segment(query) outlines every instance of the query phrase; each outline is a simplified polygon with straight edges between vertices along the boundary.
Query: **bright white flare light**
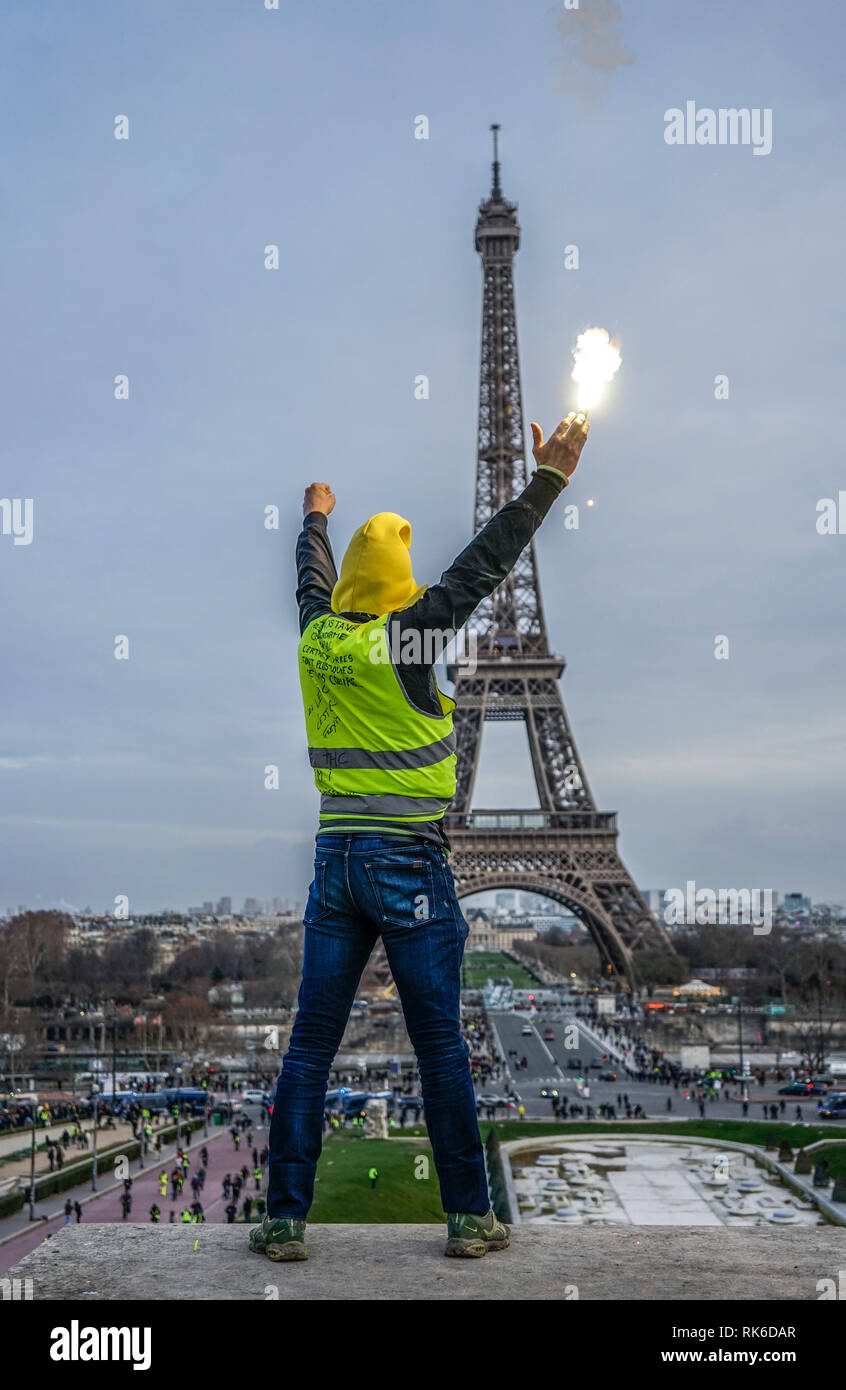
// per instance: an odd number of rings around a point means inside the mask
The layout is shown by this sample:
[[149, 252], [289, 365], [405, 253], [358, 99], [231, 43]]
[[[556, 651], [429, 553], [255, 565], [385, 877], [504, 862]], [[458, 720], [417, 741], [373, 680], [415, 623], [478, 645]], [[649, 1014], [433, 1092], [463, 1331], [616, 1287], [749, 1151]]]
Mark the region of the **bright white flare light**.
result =
[[582, 410], [591, 408], [599, 401], [604, 386], [611, 381], [621, 364], [620, 350], [605, 330], [595, 327], [586, 330], [578, 336], [576, 345], [573, 350], [574, 366], [570, 377], [578, 384], [578, 408]]

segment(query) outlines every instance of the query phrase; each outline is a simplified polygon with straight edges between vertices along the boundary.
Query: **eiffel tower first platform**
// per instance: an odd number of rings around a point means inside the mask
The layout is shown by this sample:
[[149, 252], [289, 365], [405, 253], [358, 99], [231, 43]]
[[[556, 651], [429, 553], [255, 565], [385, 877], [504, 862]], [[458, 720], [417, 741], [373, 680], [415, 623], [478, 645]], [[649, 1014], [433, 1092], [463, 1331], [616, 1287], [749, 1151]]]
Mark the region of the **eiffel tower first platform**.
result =
[[[636, 973], [635, 952], [646, 947], [674, 954], [669, 938], [649, 909], [618, 854], [616, 813], [597, 810], [569, 725], [558, 683], [566, 662], [550, 651], [540, 592], [534, 544], [529, 543], [508, 579], [477, 609], [470, 623], [478, 646], [474, 672], [452, 664], [447, 671], [455, 686], [458, 784], [455, 799], [445, 822], [454, 850], [451, 863], [459, 897], [499, 887], [540, 893], [568, 907], [590, 930], [606, 970], [631, 980]], [[525, 487], [527, 479], [512, 263], [521, 238], [514, 205], [501, 194], [496, 125], [494, 136], [493, 182], [490, 197], [480, 205], [474, 241], [483, 261], [483, 305], [475, 512], [475, 531]], [[485, 720], [525, 722], [539, 802], [539, 809], [486, 811], [470, 809]], [[554, 510], [546, 524], [555, 525]]]

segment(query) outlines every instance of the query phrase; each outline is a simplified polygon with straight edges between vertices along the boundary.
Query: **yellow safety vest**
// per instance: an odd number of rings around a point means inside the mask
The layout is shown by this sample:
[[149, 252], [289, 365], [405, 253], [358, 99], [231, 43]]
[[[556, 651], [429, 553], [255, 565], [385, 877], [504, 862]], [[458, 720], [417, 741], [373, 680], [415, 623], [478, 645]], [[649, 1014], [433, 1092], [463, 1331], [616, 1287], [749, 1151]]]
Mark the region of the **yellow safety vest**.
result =
[[416, 822], [442, 819], [456, 789], [456, 758], [452, 714], [456, 703], [437, 689], [442, 716], [430, 716], [410, 704], [397, 676], [386, 629], [389, 614], [360, 624], [326, 613], [309, 624], [299, 641], [299, 668], [311, 765], [321, 798], [320, 823], [327, 826], [339, 820], [365, 821], [375, 818]]

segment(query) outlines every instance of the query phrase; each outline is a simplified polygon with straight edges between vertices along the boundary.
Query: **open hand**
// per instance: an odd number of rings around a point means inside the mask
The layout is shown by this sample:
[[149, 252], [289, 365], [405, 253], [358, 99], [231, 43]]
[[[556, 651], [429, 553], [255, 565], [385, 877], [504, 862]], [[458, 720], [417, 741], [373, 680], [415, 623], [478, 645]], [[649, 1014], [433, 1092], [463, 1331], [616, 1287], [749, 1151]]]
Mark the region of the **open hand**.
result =
[[569, 478], [575, 470], [589, 431], [589, 422], [583, 412], [570, 412], [544, 444], [542, 428], [535, 422], [531, 423], [533, 438], [533, 455], [537, 464], [553, 467]]

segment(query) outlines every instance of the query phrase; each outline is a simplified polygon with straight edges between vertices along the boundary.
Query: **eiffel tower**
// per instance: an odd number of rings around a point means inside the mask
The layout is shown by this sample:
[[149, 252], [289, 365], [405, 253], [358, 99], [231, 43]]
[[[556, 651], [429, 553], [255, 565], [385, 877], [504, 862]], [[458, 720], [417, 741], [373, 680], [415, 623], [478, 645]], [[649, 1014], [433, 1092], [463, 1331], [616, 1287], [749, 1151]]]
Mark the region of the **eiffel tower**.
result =
[[[564, 659], [550, 651], [540, 593], [534, 545], [529, 543], [508, 579], [479, 607], [470, 622], [478, 649], [475, 672], [453, 663], [448, 669], [456, 700], [457, 792], [445, 823], [454, 849], [451, 864], [459, 897], [494, 888], [520, 889], [542, 894], [564, 905], [584, 923], [597, 945], [605, 971], [632, 980], [639, 947], [674, 952], [668, 936], [649, 909], [618, 854], [616, 813], [597, 810], [569, 725], [558, 682], [565, 667]], [[512, 262], [521, 240], [515, 205], [505, 200], [501, 188], [497, 138], [498, 126], [494, 125], [493, 181], [490, 197], [480, 205], [474, 240], [483, 267], [483, 304], [475, 514], [476, 532], [503, 505], [521, 492], [527, 481]], [[538, 810], [475, 811], [471, 806], [484, 720], [525, 722], [539, 803]]]

